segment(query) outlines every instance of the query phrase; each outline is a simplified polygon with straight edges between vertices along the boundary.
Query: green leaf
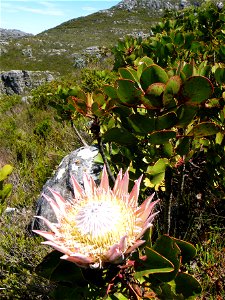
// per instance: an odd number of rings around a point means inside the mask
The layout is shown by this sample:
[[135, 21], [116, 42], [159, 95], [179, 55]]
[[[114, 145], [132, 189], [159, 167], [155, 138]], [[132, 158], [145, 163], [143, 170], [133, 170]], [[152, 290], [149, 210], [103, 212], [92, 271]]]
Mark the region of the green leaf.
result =
[[168, 79], [168, 75], [167, 75], [166, 71], [159, 66], [154, 64], [155, 65], [151, 65], [145, 69], [144, 70], [141, 76], [140, 80], [143, 90], [147, 90], [147, 89], [151, 84], [159, 82], [164, 83], [166, 83]]
[[114, 300], [127, 300], [129, 299], [122, 294], [122, 293], [117, 292], [112, 295], [107, 295], [109, 296], [105, 299], [107, 300], [111, 300], [109, 299]]
[[184, 43], [184, 37], [182, 33], [178, 32], [177, 32], [174, 38], [174, 44], [178, 46], [182, 46]]
[[163, 172], [165, 172], [166, 167], [168, 164], [168, 159], [162, 158], [158, 160], [153, 166], [149, 166], [147, 170], [147, 171], [150, 175], [154, 175], [153, 176]]
[[122, 106], [118, 107], [114, 107], [113, 110], [114, 113], [120, 116], [120, 118], [126, 117], [130, 116], [132, 111], [131, 112], [131, 108], [125, 106]]
[[109, 85], [105, 85], [103, 88], [104, 93], [109, 97], [112, 99], [116, 99], [118, 98], [117, 94], [117, 90], [113, 87]]
[[132, 70], [128, 68], [121, 68], [118, 70], [120, 75], [121, 75], [122, 79], [126, 79], [134, 81], [138, 81], [137, 72], [134, 70]]
[[185, 39], [185, 43], [184, 48], [186, 49], [190, 49], [191, 46], [193, 41], [195, 38], [195, 34], [192, 32], [188, 32], [184, 34]]
[[209, 77], [209, 75], [211, 71], [211, 67], [209, 66], [205, 66], [200, 69], [199, 70], [198, 74], [202, 76]]
[[153, 249], [154, 250], [159, 253], [166, 258], [172, 263], [174, 267], [174, 271], [171, 272], [166, 274], [162, 274], [158, 273], [159, 274], [149, 275], [152, 276], [157, 277], [160, 281], [167, 282], [173, 280], [176, 276], [179, 270], [180, 266], [180, 250], [176, 243], [174, 242], [172, 238], [167, 235], [162, 235], [161, 237], [157, 239], [156, 243], [154, 244]]
[[225, 13], [219, 13], [219, 19], [224, 22], [225, 22]]
[[122, 103], [129, 106], [138, 105], [139, 101], [140, 103], [140, 98], [142, 94], [142, 91], [139, 89], [138, 88], [135, 82], [127, 79], [121, 79], [117, 80], [118, 87], [117, 90], [117, 94], [119, 98]]
[[153, 144], [160, 145], [160, 144], [164, 144], [170, 140], [171, 139], [176, 137], [176, 132], [172, 130], [163, 130], [161, 131], [156, 131], [149, 135], [149, 142]]
[[73, 97], [70, 99], [72, 100], [72, 104], [75, 108], [76, 110], [82, 114], [86, 114], [88, 109], [87, 105], [86, 100], [83, 100], [79, 98]]
[[165, 84], [163, 83], [154, 83], [150, 85], [146, 91], [144, 96], [141, 99], [141, 101], [147, 109], [155, 108], [159, 108], [162, 107], [162, 93], [164, 92], [165, 88]]
[[181, 93], [184, 99], [184, 101], [190, 101], [188, 102], [199, 104], [207, 100], [211, 95], [213, 91], [213, 86], [209, 79], [205, 77], [201, 76], [193, 76], [189, 78], [184, 82], [184, 83], [181, 90]]
[[99, 153], [98, 152], [97, 156], [94, 157], [94, 163], [99, 164], [104, 164], [104, 162], [101, 154]]
[[201, 286], [197, 280], [192, 276], [188, 274], [180, 272], [176, 277], [175, 279], [176, 287], [176, 293], [178, 294], [182, 294], [184, 297], [184, 299], [196, 299], [196, 296], [201, 294], [202, 289]]
[[196, 115], [198, 108], [195, 106], [189, 105], [183, 104], [185, 105], [182, 105], [178, 108], [177, 113], [178, 120], [177, 125], [179, 127], [185, 127], [191, 123], [194, 118], [195, 114]]
[[140, 80], [140, 78], [142, 73], [145, 68], [153, 64], [154, 64], [153, 60], [150, 58], [146, 56], [138, 60], [137, 75]]
[[145, 135], [152, 132], [155, 128], [155, 119], [153, 118], [151, 118], [145, 115], [135, 114], [132, 115], [128, 117], [128, 122], [138, 135]]
[[172, 43], [168, 43], [165, 45], [165, 49], [167, 49], [166, 55], [167, 54], [168, 56], [171, 52], [172, 54], [174, 50], [174, 45]]
[[225, 135], [223, 133], [219, 132], [216, 134], [216, 140], [215, 140], [217, 144], [221, 145], [223, 141]]
[[170, 142], [166, 142], [168, 143], [163, 144], [163, 153], [166, 155], [164, 156], [171, 157], [173, 154], [173, 146]]
[[98, 104], [99, 106], [103, 106], [105, 103], [105, 96], [101, 93], [99, 93], [95, 94], [94, 92], [93, 97], [93, 102]]
[[36, 268], [35, 270], [38, 275], [52, 281], [63, 282], [70, 282], [77, 286], [83, 286], [87, 285], [87, 281], [85, 281], [80, 268], [74, 264], [70, 262], [63, 260], [59, 259], [62, 255], [63, 254], [57, 251], [53, 251], [47, 255], [43, 260]]
[[219, 132], [220, 130], [220, 126], [214, 123], [208, 122], [203, 122], [194, 126], [191, 130], [187, 135], [188, 136], [201, 137], [213, 135]]
[[215, 72], [215, 77], [216, 81], [220, 84], [225, 84], [225, 68], [217, 68]]
[[176, 243], [180, 249], [181, 250], [182, 262], [183, 264], [188, 262], [193, 259], [196, 255], [197, 252], [196, 249], [191, 243], [172, 237], [172, 238]]
[[140, 59], [139, 64], [140, 65], [144, 63], [146, 66], [150, 66], [150, 65], [154, 64], [153, 60], [150, 58], [146, 56], [145, 56]]
[[201, 42], [195, 41], [193, 41], [191, 45], [191, 47], [190, 47], [193, 52], [197, 53], [199, 49], [200, 49], [202, 45]]
[[51, 292], [51, 295], [52, 299], [57, 300], [72, 300], [76, 299], [77, 300], [81, 300], [86, 299], [87, 295], [89, 294], [88, 291], [87, 287], [80, 287], [72, 288], [68, 286], [58, 285], [57, 285], [55, 289]]
[[120, 145], [135, 145], [138, 141], [136, 137], [134, 135], [124, 128], [110, 128], [103, 136], [104, 143], [105, 142], [114, 142]]
[[13, 169], [13, 167], [11, 165], [7, 164], [3, 166], [0, 170], [0, 181], [1, 181], [5, 180], [8, 176], [9, 175], [12, 173]]
[[83, 100], [86, 101], [87, 97], [84, 91], [82, 90], [78, 87], [72, 87], [74, 88], [70, 88], [68, 91], [68, 96], [74, 96]]
[[225, 46], [224, 45], [220, 45], [220, 47], [219, 51], [221, 56], [224, 57], [225, 57]]
[[158, 130], [167, 129], [172, 127], [176, 124], [177, 120], [177, 118], [176, 113], [172, 112], [169, 112], [161, 116], [159, 116], [156, 120], [156, 130]]
[[145, 256], [137, 262], [138, 265], [135, 272], [134, 277], [137, 279], [150, 274], [159, 273], [164, 273], [171, 272], [175, 269], [174, 268], [173, 264], [167, 259], [157, 252], [151, 248], [147, 247], [145, 247]]
[[150, 181], [150, 183], [154, 186], [161, 184], [164, 180], [165, 178], [165, 172], [164, 172], [151, 176]]
[[163, 36], [162, 34], [162, 40], [161, 40], [163, 44], [171, 43], [172, 41], [171, 37], [166, 35]]
[[180, 77], [176, 75], [177, 76], [172, 76], [168, 81], [166, 85], [165, 90], [163, 96], [163, 103], [164, 105], [168, 105], [172, 102], [173, 104], [174, 95], [175, 97], [178, 93], [180, 89], [182, 82], [181, 78]]
[[94, 102], [92, 105], [91, 110], [94, 115], [99, 117], [103, 115], [104, 114], [104, 110], [102, 110], [98, 104], [99, 103]]
[[182, 71], [185, 75], [187, 79], [188, 78], [192, 76], [193, 74], [194, 76], [194, 66], [191, 64], [186, 64], [182, 70]]
[[12, 191], [12, 186], [13, 188], [12, 184], [5, 184], [3, 187], [3, 188], [1, 192], [0, 199], [4, 200], [5, 199], [9, 196], [10, 196], [10, 195]]
[[149, 166], [147, 169], [147, 173], [150, 175], [151, 179], [151, 183], [155, 185], [159, 184], [164, 180], [165, 176], [165, 171], [168, 164], [168, 159], [164, 158], [162, 158], [158, 160], [153, 166]]
[[189, 137], [184, 137], [180, 139], [179, 138], [178, 144], [175, 150], [176, 150], [177, 154], [181, 155], [179, 156], [187, 155], [190, 149], [190, 145], [191, 141]]

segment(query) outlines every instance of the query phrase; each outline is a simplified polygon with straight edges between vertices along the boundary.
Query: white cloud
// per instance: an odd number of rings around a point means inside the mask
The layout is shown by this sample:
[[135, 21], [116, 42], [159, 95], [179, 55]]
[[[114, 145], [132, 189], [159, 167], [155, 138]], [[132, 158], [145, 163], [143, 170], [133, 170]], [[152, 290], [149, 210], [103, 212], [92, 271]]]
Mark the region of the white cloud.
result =
[[7, 12], [12, 13], [16, 13], [18, 11], [15, 7], [15, 6], [10, 3], [6, 2], [2, 2], [1, 4], [1, 8], [2, 12], [1, 12], [3, 15], [3, 11], [9, 13]]
[[81, 8], [83, 9], [81, 10], [88, 11], [96, 11], [96, 8], [89, 6], [85, 6]]
[[[4, 11], [8, 12], [13, 13], [21, 11], [35, 13], [35, 14], [39, 14], [53, 16], [60, 16], [65, 15], [63, 11], [57, 8], [53, 2], [45, 1], [33, 1], [21, 0], [17, 2], [16, 0], [12, 5], [12, 1], [8, 2], [2, 2], [1, 6]], [[31, 5], [18, 5], [23, 3], [17, 3], [19, 2], [23, 2], [24, 4], [28, 3]]]
[[64, 15], [63, 11], [56, 9], [50, 8], [52, 9], [40, 8], [41, 9], [37, 8], [33, 8], [22, 6], [18, 7], [18, 10], [28, 12], [39, 14], [46, 15], [56, 16], [60, 16]]

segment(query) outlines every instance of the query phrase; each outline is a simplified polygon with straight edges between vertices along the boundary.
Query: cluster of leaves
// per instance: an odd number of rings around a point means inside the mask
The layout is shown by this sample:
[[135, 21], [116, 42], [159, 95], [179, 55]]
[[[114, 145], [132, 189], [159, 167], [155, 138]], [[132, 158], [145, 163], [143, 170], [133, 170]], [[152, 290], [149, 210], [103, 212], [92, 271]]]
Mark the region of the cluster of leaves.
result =
[[180, 271], [181, 261], [185, 263], [191, 260], [196, 254], [196, 249], [190, 244], [181, 240], [172, 238], [167, 235], [162, 235], [156, 242], [152, 248], [149, 241], [145, 248], [135, 253], [127, 260], [125, 265], [110, 265], [103, 269], [83, 269], [78, 267], [74, 264], [60, 260], [61, 253], [54, 251], [48, 254], [36, 270], [39, 275], [57, 283], [57, 287], [52, 293], [53, 299], [82, 299], [149, 299], [157, 296], [161, 299], [190, 299], [201, 292], [201, 287], [197, 280], [189, 274]]
[[193, 59], [198, 65], [202, 62], [214, 63], [224, 62], [225, 58], [225, 36], [224, 32], [225, 28], [225, 17], [224, 8], [219, 9], [214, 3], [207, 2], [199, 7], [193, 7], [182, 10], [183, 11], [174, 12], [170, 18], [166, 17], [163, 21], [151, 28], [153, 35], [146, 40], [136, 39], [129, 37], [125, 40], [118, 43], [118, 44], [113, 50], [115, 57], [115, 61], [114, 68], [117, 69], [129, 65], [134, 65], [137, 60], [146, 55], [152, 58], [154, 62], [163, 67], [175, 64], [179, 61], [191, 62]]
[[[128, 38], [113, 49], [115, 56], [115, 69], [118, 69], [119, 77], [113, 85], [104, 85], [101, 90], [96, 90], [91, 93], [85, 93], [80, 87], [57, 90], [62, 102], [57, 104], [58, 114], [65, 119], [73, 120], [80, 114], [87, 122], [91, 120], [91, 132], [98, 143], [101, 154], [99, 162], [108, 162], [115, 172], [120, 168], [125, 169], [129, 166], [133, 181], [144, 173], [144, 187], [142, 192], [148, 193], [152, 189], [157, 191], [161, 199], [162, 217], [159, 224], [159, 232], [169, 233], [179, 228], [179, 212], [190, 195], [196, 197], [198, 189], [194, 188], [196, 195], [190, 194], [190, 187], [185, 188], [186, 177], [185, 168], [199, 157], [205, 162], [204, 168], [209, 175], [207, 184], [212, 192], [220, 198], [224, 196], [225, 184], [224, 157], [225, 141], [224, 133], [225, 121], [225, 71], [223, 62], [224, 58], [224, 12], [219, 10], [212, 4], [207, 4], [201, 8], [191, 11], [197, 19], [183, 10], [182, 19], [168, 20], [156, 26], [153, 31], [156, 35], [143, 42], [139, 39]], [[147, 261], [147, 266], [141, 257], [135, 257], [135, 271], [127, 274], [132, 283], [124, 286], [125, 274], [119, 271], [119, 285], [114, 285], [117, 274], [111, 279], [101, 272], [98, 278], [105, 278], [112, 283], [107, 291], [109, 299], [120, 299], [128, 297], [150, 297], [144, 294], [145, 288], [161, 299], [187, 299], [201, 292], [197, 282], [187, 274], [177, 272], [181, 265], [172, 260], [178, 253], [185, 257], [183, 251], [184, 242], [162, 235], [153, 247], [145, 246], [144, 255]], [[149, 263], [159, 266], [161, 261], [157, 255], [162, 255], [174, 265], [168, 274], [154, 275], [158, 273]], [[96, 295], [96, 289], [91, 283], [87, 284], [86, 275], [82, 274], [85, 280], [87, 289]], [[86, 290], [78, 286], [70, 293], [78, 292], [91, 300], [91, 295], [82, 294]], [[211, 26], [211, 35], [204, 36], [204, 29]], [[175, 206], [177, 207], [176, 220], [170, 220]], [[136, 266], [142, 261], [140, 269]], [[143, 285], [141, 294], [139, 284]], [[46, 262], [42, 262], [44, 270]], [[94, 286], [98, 286], [98, 282], [94, 282]], [[165, 253], [168, 249], [169, 256]]]
[[99, 70], [83, 69], [81, 73], [81, 82], [80, 87], [86, 92], [91, 92], [95, 90], [97, 90], [103, 87], [104, 85], [112, 83], [116, 79], [116, 75], [112, 72], [108, 70]]
[[[204, 155], [211, 175], [208, 183], [215, 191], [225, 187], [223, 166], [220, 162], [224, 160], [224, 97], [223, 88], [224, 68], [212, 68], [205, 63], [197, 67], [192, 64], [180, 64], [175, 68], [164, 69], [153, 63], [152, 59], [145, 57], [139, 60], [136, 67], [119, 68], [120, 77], [113, 86], [107, 85], [103, 87], [103, 92], [97, 92], [92, 94], [86, 94], [79, 88], [72, 88], [68, 90], [59, 90], [59, 93], [64, 100], [63, 112], [71, 115], [79, 113], [84, 117], [92, 120], [91, 130], [97, 140], [101, 137], [102, 141], [106, 144], [105, 155], [117, 172], [119, 168], [126, 169], [129, 165], [135, 179], [141, 174], [145, 174], [145, 187], [157, 189], [164, 191], [165, 203], [171, 198], [172, 188], [171, 180], [177, 172], [179, 167], [186, 164], [200, 154]], [[183, 194], [181, 183], [177, 192], [177, 199]], [[212, 166], [212, 152], [217, 153]], [[205, 76], [201, 74], [208, 75], [211, 81]], [[164, 225], [169, 221], [165, 220]]]
[[[176, 225], [181, 236], [178, 220], [191, 215], [192, 202], [200, 204], [196, 199], [199, 189], [187, 176], [192, 172], [187, 173], [199, 157], [204, 163], [204, 173], [209, 175], [202, 190], [208, 186], [217, 199], [216, 206], [224, 194], [225, 183], [224, 158], [225, 95], [224, 48], [224, 11], [219, 11], [214, 5], [208, 4], [199, 9], [195, 8], [178, 14], [174, 20], [166, 20], [152, 29], [156, 35], [143, 42], [139, 39], [130, 38], [119, 42], [118, 47], [113, 50], [115, 57], [115, 69], [119, 71], [119, 77], [113, 85], [102, 85], [114, 81], [108, 72], [88, 72], [80, 87], [62, 84], [56, 92], [56, 83], [52, 83], [33, 92], [33, 105], [29, 106], [3, 101], [0, 108], [0, 112], [7, 115], [7, 119], [2, 118], [0, 136], [11, 160], [15, 166], [15, 173], [22, 187], [15, 197], [14, 203], [26, 204], [32, 202], [41, 187], [63, 154], [78, 146], [77, 141], [71, 142], [74, 138], [70, 128], [65, 121], [69, 121], [77, 126], [83, 122], [82, 129], [87, 125], [103, 150], [104, 158], [99, 157], [99, 163], [106, 160], [117, 174], [118, 169], [130, 167], [131, 178], [134, 180], [144, 173], [143, 194], [155, 189], [161, 199], [161, 207], [165, 212], [159, 224], [159, 232], [172, 232], [173, 206], [176, 211]], [[137, 299], [155, 297], [162, 299], [188, 299], [201, 292], [200, 286], [190, 275], [179, 271], [181, 264], [191, 260], [196, 250], [189, 244], [163, 234], [153, 246], [149, 243], [141, 250], [128, 260], [124, 266], [110, 266], [102, 270], [82, 270], [70, 263], [59, 260], [60, 253], [54, 252], [37, 267], [37, 273], [59, 284], [50, 297], [54, 299], [73, 299], [79, 295], [80, 299], [96, 299], [106, 296], [110, 299]], [[9, 270], [5, 264], [1, 264], [4, 292], [4, 297], [22, 293], [29, 296], [29, 289], [22, 287], [14, 276], [19, 273], [24, 278], [30, 278], [34, 262], [30, 269], [24, 261], [25, 268], [18, 269], [14, 267], [20, 264], [19, 255], [30, 242], [26, 239], [21, 238], [21, 248], [12, 257], [8, 256]], [[11, 240], [1, 253], [9, 253], [13, 242], [18, 237], [16, 230]], [[49, 103], [57, 109], [58, 118], [64, 125], [60, 127], [55, 121], [56, 117], [49, 108]], [[189, 212], [183, 209], [189, 203]], [[210, 202], [203, 197], [202, 203]], [[13, 267], [13, 260], [18, 258]]]

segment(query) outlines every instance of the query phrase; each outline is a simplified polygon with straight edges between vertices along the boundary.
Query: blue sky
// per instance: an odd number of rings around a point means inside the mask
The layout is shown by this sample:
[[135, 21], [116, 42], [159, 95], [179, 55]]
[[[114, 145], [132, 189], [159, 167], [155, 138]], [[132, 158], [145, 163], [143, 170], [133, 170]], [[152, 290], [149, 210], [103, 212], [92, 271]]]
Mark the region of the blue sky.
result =
[[93, 0], [85, 1], [87, 0], [64, 0], [39, 0], [41, 1], [33, 0], [0, 0], [0, 9], [1, 13], [0, 18], [0, 28], [11, 29], [18, 29], [25, 32], [30, 33], [36, 34], [56, 26], [68, 20], [82, 16], [88, 15], [100, 10], [109, 8], [115, 5], [121, 1], [109, 0], [101, 0], [97, 1]]

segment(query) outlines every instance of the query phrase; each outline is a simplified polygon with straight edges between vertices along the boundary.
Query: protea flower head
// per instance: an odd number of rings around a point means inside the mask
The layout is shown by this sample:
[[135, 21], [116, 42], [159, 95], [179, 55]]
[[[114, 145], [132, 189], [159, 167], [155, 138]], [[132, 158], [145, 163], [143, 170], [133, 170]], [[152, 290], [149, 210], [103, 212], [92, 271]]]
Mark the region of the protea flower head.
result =
[[146, 230], [152, 226], [152, 220], [157, 213], [151, 213], [157, 201], [152, 202], [154, 194], [150, 196], [138, 207], [138, 197], [142, 176], [136, 181], [131, 192], [128, 192], [129, 177], [128, 169], [122, 176], [122, 170], [120, 170], [112, 190], [110, 187], [107, 172], [104, 166], [100, 185], [97, 187], [91, 176], [87, 174], [83, 175], [84, 190], [72, 175], [72, 180], [74, 192], [74, 198], [72, 202], [65, 201], [60, 194], [50, 189], [54, 198], [44, 195], [44, 196], [51, 206], [57, 218], [58, 223], [52, 223], [42, 216], [36, 216], [44, 221], [51, 231], [34, 230], [34, 232], [42, 236], [48, 240], [42, 243], [48, 245], [65, 254], [60, 258], [73, 262], [81, 267], [89, 267], [100, 268], [104, 266], [104, 263], [119, 263], [134, 250], [146, 241], [141, 239]]

